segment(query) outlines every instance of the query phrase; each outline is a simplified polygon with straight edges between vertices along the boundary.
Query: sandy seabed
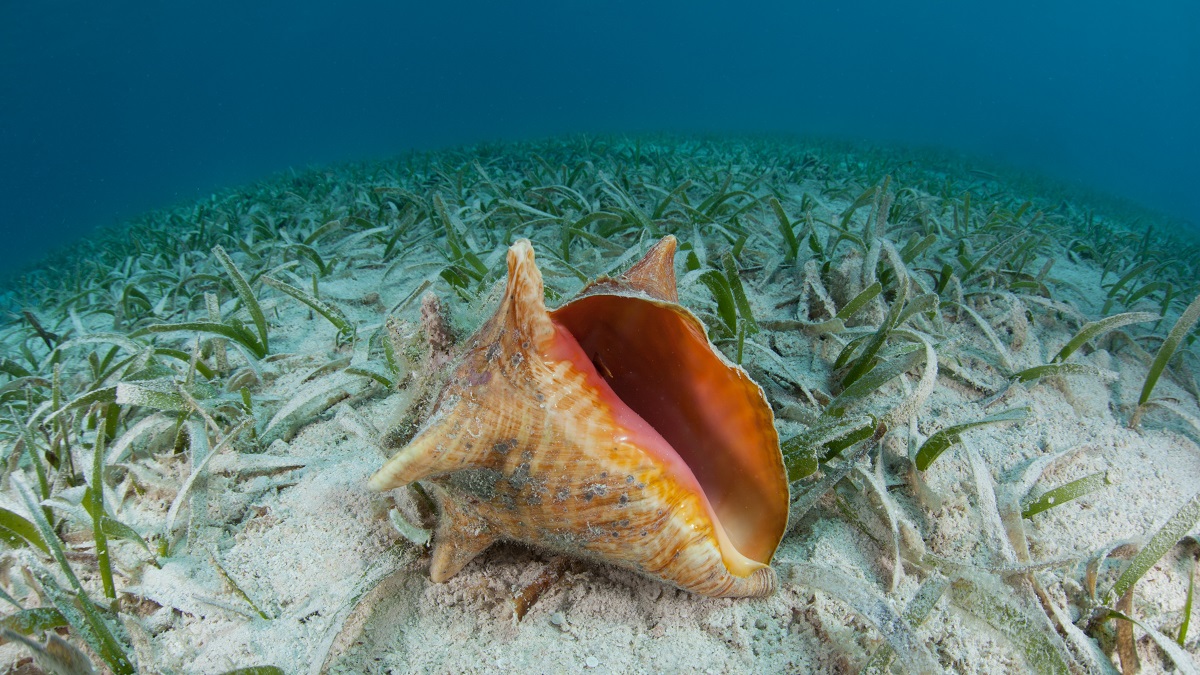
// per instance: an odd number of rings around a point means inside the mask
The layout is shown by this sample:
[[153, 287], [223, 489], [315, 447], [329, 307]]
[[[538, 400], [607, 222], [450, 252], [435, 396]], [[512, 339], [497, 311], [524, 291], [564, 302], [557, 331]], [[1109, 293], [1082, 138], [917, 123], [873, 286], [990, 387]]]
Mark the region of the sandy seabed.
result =
[[[495, 544], [445, 584], [430, 583], [428, 549], [405, 540], [389, 519], [390, 510], [413, 516], [409, 492], [372, 493], [365, 481], [387, 459], [379, 439], [414, 409], [424, 372], [418, 301], [409, 302], [397, 315], [411, 341], [408, 386], [395, 391], [345, 368], [379, 360], [377, 343], [360, 337], [382, 333], [389, 311], [429, 279], [460, 333], [467, 333], [493, 310], [504, 278], [494, 273], [466, 300], [437, 274], [446, 263], [445, 245], [434, 232], [403, 252], [403, 265], [372, 261], [370, 240], [346, 243], [342, 262], [320, 279], [320, 294], [357, 325], [360, 342], [348, 344], [328, 320], [281, 293], [262, 293], [274, 355], [263, 360], [248, 387], [263, 412], [258, 452], [226, 450], [213, 457], [191, 487], [171, 554], [148, 566], [145, 553], [128, 541], [113, 542], [123, 625], [144, 672], [217, 673], [254, 665], [275, 665], [285, 673], [858, 672], [888, 640], [861, 605], [838, 590], [854, 587], [898, 616], [931, 578], [945, 578], [945, 589], [912, 635], [946, 672], [1000, 673], [1043, 668], [1038, 649], [1058, 649], [1077, 670], [1089, 663], [1080, 646], [1044, 613], [1029, 580], [1072, 620], [1079, 618], [1089, 558], [1120, 541], [1143, 542], [1200, 491], [1200, 448], [1186, 419], [1162, 410], [1148, 412], [1137, 430], [1128, 425], [1148, 370], [1144, 356], [1106, 335], [1070, 358], [1090, 370], [1012, 386], [992, 358], [996, 346], [976, 322], [944, 302], [936, 328], [940, 367], [934, 387], [895, 431], [888, 434], [841, 486], [796, 520], [774, 558], [781, 588], [768, 598], [739, 600], [702, 598], [598, 561], [572, 560], [561, 568], [554, 554], [517, 544]], [[1056, 259], [1047, 281], [1054, 298], [1043, 305], [1007, 289], [962, 300], [990, 327], [1015, 371], [1046, 363], [1089, 320], [1099, 318], [1116, 275], [1050, 241], [1030, 266]], [[782, 263], [780, 234], [764, 214], [745, 244], [743, 284], [759, 322], [822, 321], [820, 293], [803, 285], [806, 273], [824, 279], [837, 308], [862, 287], [864, 254], [845, 244], [828, 271], [816, 272], [802, 248], [799, 263]], [[812, 416], [790, 379], [827, 401], [836, 380], [831, 364], [848, 338], [769, 328], [751, 338], [767, 350], [746, 349], [744, 366], [768, 389], [782, 439], [801, 433]], [[132, 444], [130, 456], [112, 476], [111, 513], [153, 541], [193, 464], [187, 452], [174, 452], [161, 440]], [[1197, 548], [1186, 543], [1173, 547], [1136, 585], [1134, 615], [1173, 639], [1179, 628]], [[1106, 477], [1101, 488], [1022, 521], [1027, 554], [1002, 514], [1029, 462], [1059, 453], [1033, 483], [1033, 494], [1097, 473]], [[1022, 406], [1031, 412], [1024, 421], [971, 429], [916, 480], [909, 459], [910, 447], [945, 427]], [[793, 218], [807, 193], [819, 221], [837, 221], [857, 197], [827, 196], [828, 181], [802, 177], [775, 185]], [[457, 216], [485, 266], [494, 270], [506, 243], [479, 233], [489, 216], [465, 191]], [[925, 370], [919, 366], [883, 386], [861, 409], [881, 416], [917, 391]], [[714, 299], [678, 256], [681, 303], [710, 320]], [[618, 256], [581, 240], [570, 263], [590, 277], [607, 270]], [[1155, 392], [1200, 418], [1187, 378], [1176, 371], [1163, 378]], [[1134, 630], [1142, 672], [1170, 672], [1176, 667], [1140, 628]], [[552, 569], [562, 569], [520, 621], [515, 620], [512, 597]], [[36, 603], [36, 591], [19, 573], [28, 551], [8, 557], [6, 585], [18, 597]], [[698, 225], [675, 232], [686, 245], [699, 233], [711, 260], [730, 246], [721, 235]], [[1099, 565], [1099, 586], [1112, 585], [1133, 548]], [[550, 261], [547, 277], [567, 298], [581, 285]], [[621, 248], [644, 250], [654, 239], [633, 229], [612, 239]], [[1004, 622], [1039, 614], [1046, 624], [1030, 621], [1033, 647]], [[866, 486], [869, 474], [883, 477], [889, 506], [881, 509]], [[891, 185], [933, 205], [943, 199], [897, 177]], [[15, 669], [27, 651], [12, 644], [0, 647], [0, 661]], [[870, 329], [883, 318], [884, 306], [869, 307], [857, 325]], [[881, 234], [903, 248], [908, 221]], [[79, 320], [89, 333], [113, 330], [94, 315]], [[90, 590], [98, 588], [94, 559], [79, 572]], [[851, 214], [853, 229], [863, 231], [871, 207]], [[256, 263], [226, 243], [239, 267], [250, 270]], [[543, 247], [536, 224], [515, 232]], [[1194, 663], [1199, 651], [1194, 630], [1183, 647]], [[299, 421], [284, 418], [288, 405], [307, 405]], [[692, 206], [712, 187], [698, 179]], [[86, 553], [91, 538], [65, 537]], [[929, 277], [913, 271], [913, 286], [930, 286]], [[754, 172], [732, 170], [736, 186]], [[826, 574], [829, 584], [807, 583], [814, 573]], [[6, 495], [3, 506], [20, 512], [19, 502]], [[956, 219], [943, 207], [928, 218]], [[856, 279], [845, 290], [834, 287], [836, 279]], [[502, 170], [484, 162], [492, 182]], [[1164, 335], [1178, 311], [1157, 330]]]

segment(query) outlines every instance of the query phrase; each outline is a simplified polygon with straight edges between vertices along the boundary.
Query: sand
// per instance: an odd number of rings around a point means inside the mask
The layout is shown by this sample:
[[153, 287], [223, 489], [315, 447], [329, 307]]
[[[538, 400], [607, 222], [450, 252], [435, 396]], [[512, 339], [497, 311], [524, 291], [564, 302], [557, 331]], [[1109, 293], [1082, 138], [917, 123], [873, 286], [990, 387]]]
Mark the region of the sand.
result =
[[[512, 596], [559, 563], [555, 554], [512, 543], [496, 544], [445, 584], [430, 583], [428, 547], [410, 543], [388, 520], [393, 507], [412, 515], [408, 492], [372, 493], [365, 482], [386, 458], [378, 440], [413, 406], [413, 389], [390, 391], [370, 380], [320, 366], [339, 358], [358, 357], [326, 320], [276, 293], [263, 302], [272, 327], [273, 352], [290, 356], [263, 363], [257, 399], [282, 402], [316, 392], [314, 412], [255, 455], [227, 451], [212, 460], [180, 516], [187, 522], [187, 542], [157, 567], [137, 564], [146, 554], [128, 541], [113, 544], [120, 569], [135, 570], [119, 580], [131, 640], [145, 673], [217, 673], [253, 665], [275, 665], [287, 673], [486, 673], [857, 672], [885, 641], [874, 624], [840, 594], [795, 581], [815, 570], [869, 594], [899, 615], [931, 573], [909, 562], [897, 574], [885, 516], [853, 523], [828, 496], [798, 522], [774, 556], [782, 587], [768, 598], [739, 600], [702, 598], [597, 561], [570, 560], [520, 622], [514, 618]], [[1113, 541], [1144, 540], [1200, 489], [1198, 431], [1168, 412], [1151, 412], [1136, 431], [1127, 425], [1147, 370], [1145, 362], [1104, 338], [1072, 359], [1100, 368], [1101, 376], [1072, 375], [1014, 387], [1003, 399], [985, 408], [990, 395], [952, 376], [955, 364], [998, 392], [1006, 381], [970, 358], [991, 348], [987, 337], [968, 319], [945, 323], [963, 358], [940, 369], [933, 391], [915, 414], [921, 439], [946, 426], [1016, 407], [1029, 407], [1028, 420], [970, 430], [923, 475], [939, 503], [928, 503], [903, 477], [909, 441], [906, 428], [884, 439], [882, 459], [898, 527], [929, 555], [978, 572], [973, 581], [1018, 562], [997, 511], [1015, 472], [1032, 459], [1071, 449], [1039, 478], [1034, 492], [1105, 471], [1111, 485], [1024, 521], [1031, 562], [1058, 561], [1030, 573], [1061, 608], [1076, 607], [1086, 558]], [[470, 304], [457, 299], [435, 273], [441, 253], [427, 244], [409, 252], [410, 265], [386, 275], [386, 267], [349, 263], [321, 282], [322, 297], [336, 304], [368, 335], [424, 278], [451, 309], [457, 330], [470, 331], [495, 305], [499, 286]], [[975, 605], [961, 582], [944, 593], [914, 635], [943, 670], [972, 673], [1014, 672], [1029, 668], [1028, 654]], [[1044, 307], [995, 296], [972, 303], [1006, 345], [1016, 370], [1047, 362], [1078, 327]], [[1172, 638], [1180, 624], [1196, 548], [1173, 548], [1136, 586], [1136, 616]], [[141, 531], [154, 531], [190, 468], [186, 456], [159, 451], [151, 463], [159, 479], [138, 481], [114, 507], [116, 517]], [[828, 390], [829, 364], [840, 348], [834, 337], [814, 338], [787, 331], [766, 331], [753, 339], [782, 355], [790, 375], [816, 391]], [[1105, 298], [1096, 266], [1062, 259], [1052, 272], [1063, 299], [1088, 318], [1097, 318]], [[758, 319], [796, 319], [796, 305], [776, 306], [795, 295], [802, 264], [766, 278], [748, 275], [745, 288]], [[1137, 649], [1144, 673], [1172, 671], [1170, 660], [1138, 629]], [[681, 302], [694, 309], [711, 307], [709, 291], [685, 270], [680, 258]], [[873, 405], [886, 410], [919, 383], [920, 368], [886, 386]], [[1157, 391], [1199, 417], [1195, 397], [1169, 377]], [[419, 302], [400, 313], [417, 354], [415, 378], [420, 378]], [[756, 350], [747, 350], [747, 369], [761, 381], [779, 365]], [[578, 267], [592, 275], [612, 259], [581, 253]], [[795, 417], [777, 410], [784, 439], [802, 429]], [[0, 646], [0, 662], [12, 665], [25, 656], [21, 647]], [[875, 465], [866, 458], [853, 478], [861, 486]], [[1122, 563], [1113, 559], [1100, 572], [1110, 585]], [[1194, 660], [1200, 653], [1193, 630], [1184, 648]], [[243, 599], [218, 572], [214, 560], [246, 595]], [[801, 183], [795, 194], [820, 187]]]

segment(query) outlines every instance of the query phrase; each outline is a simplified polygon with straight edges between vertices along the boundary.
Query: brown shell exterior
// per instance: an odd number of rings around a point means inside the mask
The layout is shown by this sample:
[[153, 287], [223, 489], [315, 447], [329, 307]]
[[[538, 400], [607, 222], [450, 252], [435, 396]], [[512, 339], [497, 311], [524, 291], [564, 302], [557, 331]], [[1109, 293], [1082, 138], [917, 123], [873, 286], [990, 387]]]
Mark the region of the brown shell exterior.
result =
[[[782, 511], [782, 519], [757, 547], [762, 565], [745, 576], [732, 575], [723, 561], [712, 522], [701, 496], [677, 479], [649, 453], [612, 433], [617, 423], [595, 387], [569, 361], [544, 359], [542, 350], [556, 331], [544, 304], [543, 287], [530, 244], [523, 239], [510, 248], [508, 286], [496, 312], [469, 341], [466, 352], [423, 430], [369, 481], [379, 491], [422, 480], [441, 508], [431, 568], [433, 582], [445, 581], [497, 539], [515, 540], [565, 553], [608, 561], [703, 595], [727, 597], [762, 596], [774, 591], [776, 574], [767, 564], [786, 526], [787, 484], [770, 410], [756, 385], [746, 379], [762, 401], [750, 417], [775, 444], [764, 456], [764, 483], [772, 494], [772, 510]], [[620, 278], [594, 281], [579, 296], [644, 295], [662, 304], [675, 304], [674, 237], [654, 247], [644, 260]], [[679, 310], [699, 326], [692, 314]]]

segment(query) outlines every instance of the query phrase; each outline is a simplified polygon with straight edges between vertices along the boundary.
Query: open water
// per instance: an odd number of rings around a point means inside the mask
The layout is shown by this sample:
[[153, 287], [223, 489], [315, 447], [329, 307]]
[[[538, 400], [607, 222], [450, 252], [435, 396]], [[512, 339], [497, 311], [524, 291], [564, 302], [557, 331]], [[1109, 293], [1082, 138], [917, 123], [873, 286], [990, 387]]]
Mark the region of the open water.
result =
[[293, 167], [396, 155], [407, 150], [582, 132], [775, 132], [947, 147], [1139, 203], [1193, 227], [1200, 222], [1200, 122], [1200, 3], [1184, 0], [1149, 2], [750, 2], [614, 1], [459, 2], [217, 2], [0, 2], [0, 274], [10, 274], [57, 246], [104, 225]]

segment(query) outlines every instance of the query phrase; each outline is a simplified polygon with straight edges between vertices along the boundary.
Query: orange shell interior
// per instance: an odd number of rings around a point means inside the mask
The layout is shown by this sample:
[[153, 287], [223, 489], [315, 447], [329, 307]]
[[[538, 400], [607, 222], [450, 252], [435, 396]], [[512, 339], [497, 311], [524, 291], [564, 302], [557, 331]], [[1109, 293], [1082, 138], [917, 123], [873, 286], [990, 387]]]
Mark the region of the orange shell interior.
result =
[[581, 370], [596, 370], [625, 405], [647, 422], [666, 442], [691, 471], [716, 515], [718, 530], [723, 529], [739, 554], [759, 563], [768, 564], [786, 528], [788, 502], [787, 485], [771, 412], [760, 390], [743, 371], [726, 363], [709, 343], [698, 320], [678, 306], [637, 297], [618, 295], [594, 295], [580, 298], [551, 313], [552, 322], [569, 332], [591, 364], [579, 364]]

